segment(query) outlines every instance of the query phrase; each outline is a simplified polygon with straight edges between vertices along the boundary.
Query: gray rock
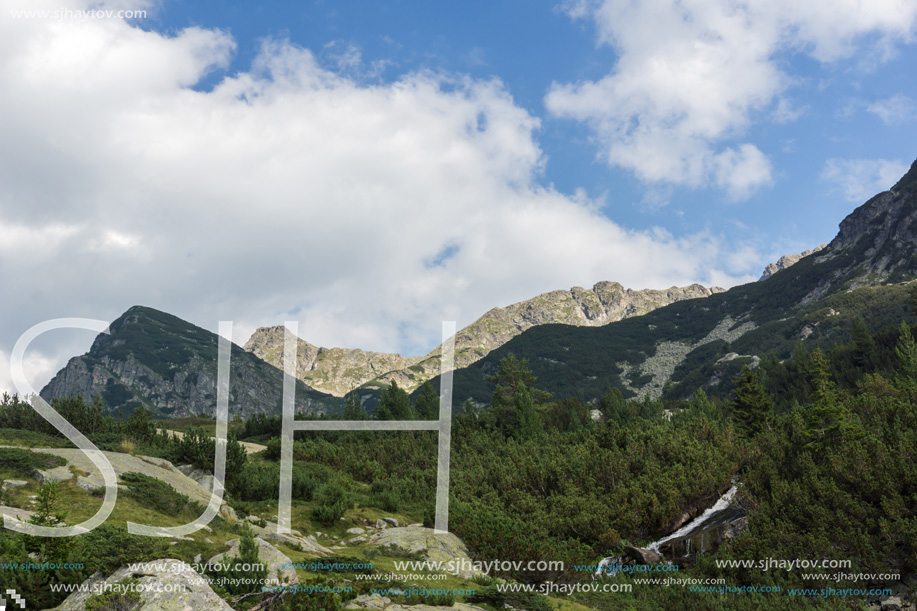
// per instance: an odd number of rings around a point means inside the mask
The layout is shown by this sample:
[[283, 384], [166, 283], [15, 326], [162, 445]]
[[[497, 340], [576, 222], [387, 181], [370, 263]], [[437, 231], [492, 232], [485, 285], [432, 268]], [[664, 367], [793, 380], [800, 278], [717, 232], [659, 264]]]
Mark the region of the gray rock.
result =
[[397, 519], [390, 517], [383, 517], [382, 520], [391, 526], [396, 527], [400, 526], [397, 520]]
[[[725, 290], [718, 287], [709, 289], [697, 284], [660, 290], [651, 289], [639, 290], [626, 289], [617, 282], [599, 282], [590, 289], [578, 287], [545, 293], [525, 301], [492, 309], [455, 335], [455, 369], [467, 367], [514, 337], [534, 326], [555, 323], [577, 326], [602, 326], [622, 319], [641, 315], [663, 306], [682, 300], [706, 297]], [[400, 387], [410, 392], [440, 373], [440, 347], [421, 357], [403, 357], [399, 355], [364, 351], [359, 349], [321, 348], [299, 339], [296, 377], [315, 389], [342, 397], [352, 389], [372, 380], [381, 387], [395, 380]], [[279, 369], [283, 369], [284, 328], [280, 326], [259, 328], [246, 343], [244, 348]]]
[[266, 528], [256, 525], [251, 526], [255, 534], [263, 539], [281, 543], [299, 551], [315, 556], [323, 556], [332, 554], [331, 550], [319, 544], [313, 536], [305, 537], [296, 531], [281, 534], [277, 532], [277, 526], [273, 524], [269, 524]]
[[[33, 479], [42, 484], [50, 482], [57, 482], [68, 481], [74, 477], [74, 473], [66, 466], [61, 466], [45, 470], [35, 469], [32, 474]], [[81, 453], [83, 451], [77, 450]]]
[[380, 529], [385, 529], [389, 527], [389, 523], [384, 520], [380, 518], [376, 520], [375, 524], [375, 528]]
[[84, 490], [89, 491], [104, 488], [104, 486], [98, 484], [90, 478], [83, 476], [77, 476], [76, 480], [77, 486]]
[[377, 594], [370, 595], [359, 595], [344, 607], [346, 609], [364, 609], [376, 611], [386, 608], [384, 607], [391, 603], [391, 599], [383, 597]]
[[889, 597], [882, 601], [881, 611], [900, 611], [902, 608], [902, 602], [901, 598], [892, 596], [894, 597]]
[[349, 539], [348, 543], [351, 545], [355, 545], [357, 544], [364, 543], [367, 541], [366, 537], [362, 536], [359, 536]]
[[[482, 608], [463, 603], [456, 603], [452, 606], [433, 606], [421, 604], [417, 605], [404, 605], [396, 604], [386, 607], [386, 611], [485, 611]], [[509, 609], [513, 609], [511, 606]]]
[[813, 249], [803, 251], [802, 253], [794, 255], [784, 255], [775, 263], [768, 264], [765, 268], [759, 280], [760, 281], [766, 280], [776, 273], [790, 267], [806, 256], [817, 253], [826, 248], [828, 244], [821, 244]]
[[[158, 415], [173, 417], [190, 416], [203, 412], [212, 414], [217, 397], [217, 364], [207, 345], [217, 346], [217, 336], [174, 317], [164, 320], [164, 313], [135, 305], [110, 325], [110, 334], [100, 334], [93, 343], [91, 353], [71, 359], [40, 392], [45, 400], [78, 395], [91, 404], [92, 397], [105, 391], [114, 384], [126, 391], [124, 403], [107, 407], [123, 407], [128, 399], [138, 401]], [[270, 364], [251, 358], [233, 357], [230, 390], [233, 397], [230, 416], [238, 415], [247, 419], [258, 413], [272, 412], [278, 414], [283, 388], [283, 372]], [[180, 344], [185, 354], [180, 360], [169, 362], [165, 368], [147, 365], [142, 354], [123, 353], [118, 349], [129, 339], [132, 330], [142, 330], [153, 346], [168, 338], [188, 338]], [[324, 413], [342, 404], [341, 400], [320, 394], [298, 382], [295, 403], [295, 413]], [[204, 342], [191, 341], [192, 337], [208, 337]]]
[[659, 563], [661, 559], [660, 555], [650, 550], [631, 546], [625, 546], [624, 550], [626, 554], [640, 564], [646, 565]]
[[467, 567], [459, 573], [462, 578], [470, 578], [481, 573], [471, 566], [472, 562], [467, 549], [463, 542], [455, 535], [451, 533], [437, 533], [432, 529], [420, 527], [392, 527], [370, 536], [370, 544], [377, 547], [388, 547], [412, 554], [418, 554], [429, 560], [446, 562], [454, 559]]
[[28, 484], [28, 482], [24, 480], [4, 480], [3, 485], [7, 488], [12, 488], [24, 486]]
[[[295, 570], [289, 566], [292, 562], [288, 556], [260, 537], [255, 537], [255, 541], [259, 544], [259, 560], [268, 568], [264, 586], [295, 585], [299, 583], [298, 577]], [[240, 539], [235, 539], [227, 542], [229, 550], [214, 556], [207, 561], [212, 564], [221, 564], [231, 562], [231, 558], [238, 556], [240, 547]]]
[[18, 508], [0, 505], [0, 516], [5, 515], [9, 515], [23, 521], [27, 521], [34, 515], [34, 511]]
[[199, 609], [211, 611], [232, 611], [231, 607], [210, 588], [208, 578], [198, 574], [186, 563], [173, 559], [162, 559], [146, 563], [135, 572], [126, 567], [121, 568], [106, 579], [98, 573], [85, 582], [87, 591], [72, 593], [55, 611], [85, 611], [86, 604], [92, 593], [87, 589], [96, 583], [100, 589], [107, 584], [115, 584], [134, 575], [141, 575], [137, 579], [143, 590], [140, 595], [142, 608], [159, 611], [195, 611]]
[[[346, 532], [349, 534], [357, 535], [361, 535], [365, 533], [365, 530], [361, 528], [355, 527], [347, 530]], [[316, 533], [319, 534], [321, 533]]]
[[224, 521], [231, 525], [238, 524], [240, 521], [234, 509], [230, 506], [224, 503], [221, 507], [219, 511], [220, 518], [221, 516]]
[[177, 470], [200, 485], [204, 489], [208, 492], [212, 492], [214, 479], [213, 475], [207, 471], [199, 469], [193, 465], [189, 464], [178, 466]]
[[[115, 472], [119, 476], [126, 472], [138, 472], [163, 481], [173, 487], [176, 491], [205, 506], [209, 503], [211, 493], [174, 468], [169, 461], [152, 457], [136, 456], [123, 453], [105, 451], [103, 453], [111, 464]], [[81, 449], [59, 448], [51, 449], [35, 449], [36, 452], [55, 455], [65, 459], [69, 465], [51, 470], [63, 477], [65, 469], [67, 475], [66, 479], [73, 479], [69, 466], [88, 474], [84, 479], [84, 484], [97, 487], [104, 487], [104, 480], [100, 471], [87, 455]]]

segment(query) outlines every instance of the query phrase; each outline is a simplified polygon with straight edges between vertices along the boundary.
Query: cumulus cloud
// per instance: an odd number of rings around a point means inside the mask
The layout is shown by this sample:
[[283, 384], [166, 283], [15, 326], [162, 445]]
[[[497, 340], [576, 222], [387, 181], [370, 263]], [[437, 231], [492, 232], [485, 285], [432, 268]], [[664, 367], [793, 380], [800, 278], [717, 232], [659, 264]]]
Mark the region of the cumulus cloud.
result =
[[[665, 181], [695, 187], [714, 183], [739, 198], [772, 181], [771, 165], [754, 143], [740, 141], [751, 123], [769, 108], [774, 122], [791, 121], [797, 112], [780, 96], [791, 84], [793, 78], [782, 70], [782, 55], [803, 52], [822, 63], [848, 58], [862, 48], [881, 51], [879, 59], [889, 56], [897, 40], [911, 40], [917, 20], [917, 4], [903, 0], [815, 0], [807, 2], [788, 0], [658, 0], [574, 0], [563, 5], [571, 17], [594, 20], [599, 44], [612, 46], [618, 55], [612, 70], [600, 80], [554, 84], [545, 98], [547, 107], [555, 116], [585, 122], [594, 130], [608, 164], [629, 169], [645, 181]], [[730, 167], [737, 164], [738, 176], [730, 177]]]
[[887, 125], [893, 125], [905, 123], [912, 121], [917, 117], [917, 104], [910, 98], [902, 94], [898, 94], [888, 98], [877, 100], [867, 106], [867, 111], [876, 115]]
[[909, 165], [900, 161], [883, 159], [844, 159], [834, 158], [827, 161], [821, 174], [821, 178], [832, 185], [834, 189], [840, 192], [847, 201], [861, 203], [865, 201], [876, 193], [887, 190], [893, 186], [909, 169]]
[[[71, 316], [111, 320], [135, 303], [160, 308], [215, 331], [218, 320], [235, 320], [235, 340], [241, 344], [256, 326], [298, 319], [301, 336], [314, 343], [419, 354], [438, 343], [440, 321], [450, 318], [467, 325], [491, 307], [527, 298], [543, 291], [610, 279], [638, 289], [701, 281], [730, 285], [741, 278], [723, 244], [713, 235], [674, 237], [661, 231], [629, 231], [600, 214], [599, 204], [580, 194], [567, 195], [538, 183], [545, 160], [536, 140], [540, 121], [515, 103], [503, 83], [417, 71], [385, 85], [323, 69], [311, 51], [278, 39], [266, 41], [252, 65], [204, 91], [192, 89], [203, 77], [228, 65], [237, 43], [225, 32], [194, 27], [168, 34], [144, 30], [117, 19], [83, 21], [13, 20], [3, 16], [0, 20], [0, 295], [0, 347], [7, 355], [21, 332], [46, 319]], [[739, 194], [767, 177], [767, 160], [750, 144], [714, 155], [716, 181]], [[65, 348], [35, 352], [31, 375], [37, 388], [63, 363]], [[59, 4], [28, 1], [23, 8], [57, 8]], [[348, 51], [347, 71], [358, 56]]]

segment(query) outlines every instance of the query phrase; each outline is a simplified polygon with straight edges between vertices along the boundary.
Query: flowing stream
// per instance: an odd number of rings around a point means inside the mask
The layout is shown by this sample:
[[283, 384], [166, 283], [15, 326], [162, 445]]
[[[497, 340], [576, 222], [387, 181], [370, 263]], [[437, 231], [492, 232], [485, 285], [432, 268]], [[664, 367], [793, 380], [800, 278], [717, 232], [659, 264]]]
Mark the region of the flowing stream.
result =
[[[737, 487], [733, 484], [716, 502], [699, 516], [676, 531], [648, 545], [645, 549], [661, 554], [670, 559], [688, 556], [692, 553], [708, 551], [720, 542], [720, 527], [744, 515], [745, 510], [729, 507], [737, 492]], [[624, 558], [616, 556], [604, 558], [598, 565], [597, 575], [615, 573], [604, 567], [620, 564]]]

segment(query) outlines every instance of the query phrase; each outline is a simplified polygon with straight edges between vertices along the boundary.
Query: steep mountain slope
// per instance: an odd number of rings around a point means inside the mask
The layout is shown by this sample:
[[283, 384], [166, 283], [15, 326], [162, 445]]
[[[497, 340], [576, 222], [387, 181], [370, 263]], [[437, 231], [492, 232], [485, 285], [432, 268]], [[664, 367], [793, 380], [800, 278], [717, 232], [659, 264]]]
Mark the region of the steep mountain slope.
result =
[[[590, 290], [577, 287], [549, 292], [503, 308], [495, 307], [456, 334], [455, 363], [456, 368], [467, 367], [527, 329], [544, 324], [559, 324], [593, 327], [644, 314], [662, 306], [684, 300], [706, 297], [724, 290], [718, 287], [710, 289], [697, 284], [660, 290], [648, 289], [638, 291], [625, 288], [616, 282], [600, 282]], [[423, 356], [407, 358], [399, 355], [338, 348], [320, 348], [300, 339], [297, 361], [297, 377], [313, 388], [341, 397], [352, 389], [364, 385], [374, 389], [395, 381], [403, 388], [413, 390], [440, 372], [440, 347]], [[244, 348], [277, 368], [283, 368], [283, 326], [258, 328]]]
[[906, 286], [896, 285], [917, 278], [917, 162], [893, 188], [870, 199], [842, 221], [838, 235], [824, 250], [805, 257], [762, 282], [753, 282], [701, 300], [682, 301], [653, 311], [645, 315], [592, 329], [549, 324], [528, 330], [469, 367], [454, 373], [454, 396], [458, 402], [468, 398], [478, 404], [488, 403], [493, 387], [485, 378], [496, 370], [497, 363], [510, 352], [527, 359], [542, 388], [562, 397], [576, 394], [587, 401], [601, 395], [610, 387], [618, 387], [631, 396], [686, 397], [702, 386], [715, 393], [726, 394], [731, 390], [729, 382], [743, 365], [772, 352], [784, 359], [801, 340], [806, 346], [826, 346], [849, 339], [852, 320], [861, 315], [872, 329], [899, 322], [907, 315]]
[[765, 280], [771, 277], [776, 272], [786, 269], [796, 263], [801, 259], [812, 254], [819, 252], [828, 246], [826, 244], [822, 244], [812, 249], [803, 251], [802, 253], [794, 255], [785, 255], [779, 258], [777, 261], [766, 266], [759, 281]]
[[[420, 361], [423, 357], [406, 358], [396, 354], [381, 353], [354, 349], [317, 347], [304, 340], [298, 339], [297, 378], [313, 388], [337, 396], [344, 396], [347, 392], [384, 373], [407, 368]], [[284, 326], [258, 328], [245, 345], [245, 350], [280, 369], [283, 369]]]
[[[88, 400], [99, 393], [108, 411], [120, 410], [127, 413], [142, 405], [161, 417], [174, 417], [214, 413], [216, 402], [218, 336], [171, 315], [147, 307], [133, 306], [109, 326], [111, 335], [99, 334], [87, 354], [71, 359], [40, 393], [45, 400], [78, 394]], [[282, 396], [282, 372], [233, 344], [230, 368], [230, 414], [247, 417], [259, 412], [280, 413]], [[301, 413], [330, 413], [342, 408], [341, 400], [313, 390], [300, 383], [297, 388], [296, 410]]]

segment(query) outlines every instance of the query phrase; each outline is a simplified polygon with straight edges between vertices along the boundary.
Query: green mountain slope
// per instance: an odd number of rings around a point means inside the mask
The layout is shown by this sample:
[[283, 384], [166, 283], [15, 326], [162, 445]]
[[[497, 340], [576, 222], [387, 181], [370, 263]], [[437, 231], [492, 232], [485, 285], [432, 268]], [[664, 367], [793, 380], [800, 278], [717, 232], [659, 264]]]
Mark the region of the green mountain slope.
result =
[[841, 221], [839, 233], [825, 249], [805, 257], [763, 281], [743, 285], [705, 299], [678, 302], [640, 316], [596, 328], [578, 328], [562, 325], [546, 325], [530, 329], [473, 364], [454, 373], [454, 397], [459, 403], [467, 398], [480, 405], [488, 403], [493, 387], [485, 378], [496, 370], [496, 364], [509, 353], [527, 359], [541, 386], [558, 397], [575, 396], [588, 400], [601, 395], [610, 387], [620, 387], [627, 396], [686, 398], [700, 386], [715, 394], [727, 394], [731, 389], [730, 381], [744, 364], [753, 364], [766, 354], [788, 357], [796, 344], [825, 346], [848, 340], [853, 319], [861, 315], [872, 329], [899, 322], [906, 314], [906, 283], [917, 277], [917, 162], [891, 190], [875, 196]]
[[[653, 289], [631, 290], [615, 282], [600, 282], [591, 289], [575, 287], [569, 290], [556, 290], [504, 307], [495, 307], [457, 333], [455, 344], [455, 367], [467, 367], [527, 329], [544, 324], [562, 324], [593, 327], [644, 314], [664, 305], [688, 299], [704, 298], [724, 290], [718, 287], [710, 289], [697, 284], [660, 290]], [[340, 348], [320, 348], [300, 339], [297, 360], [297, 377], [313, 388], [341, 397], [355, 387], [377, 389], [388, 386], [394, 379], [402, 389], [413, 390], [440, 373], [440, 346], [422, 357], [403, 357], [399, 355]], [[245, 345], [245, 349], [279, 368], [283, 368], [283, 326], [259, 328]]]
[[[71, 359], [40, 393], [46, 400], [79, 394], [88, 402], [96, 394], [101, 395], [106, 410], [129, 412], [140, 406], [150, 409], [159, 417], [174, 417], [214, 413], [216, 402], [218, 336], [167, 313], [135, 305], [110, 325], [110, 335], [100, 333], [87, 354]], [[245, 417], [258, 413], [280, 414], [282, 398], [282, 372], [234, 344], [230, 368], [230, 414]], [[331, 413], [342, 409], [342, 401], [298, 383], [296, 407], [298, 413]]]

